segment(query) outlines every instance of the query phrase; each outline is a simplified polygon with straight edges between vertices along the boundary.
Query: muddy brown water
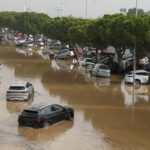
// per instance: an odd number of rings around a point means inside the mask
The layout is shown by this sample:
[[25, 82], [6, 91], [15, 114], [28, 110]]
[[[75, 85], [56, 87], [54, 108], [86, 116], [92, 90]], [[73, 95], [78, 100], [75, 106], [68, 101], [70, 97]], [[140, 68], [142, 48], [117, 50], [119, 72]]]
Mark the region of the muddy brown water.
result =
[[[133, 90], [132, 86], [126, 85], [122, 82], [123, 77], [114, 75], [109, 79], [92, 77], [84, 70], [77, 66], [73, 66], [69, 61], [60, 61], [48, 60], [45, 56], [43, 57], [35, 53], [31, 56], [27, 56], [24, 52], [19, 53], [12, 47], [0, 46], [0, 60], [3, 65], [2, 69], [0, 71], [0, 111], [1, 109], [0, 118], [0, 149], [3, 150], [78, 150], [150, 150], [150, 100], [149, 96], [150, 86], [148, 85], [136, 88], [133, 96]], [[55, 103], [72, 106], [75, 110], [75, 116], [74, 121], [65, 121], [52, 125], [45, 129], [37, 129], [18, 127], [17, 118], [23, 109], [36, 103]], [[32, 82], [35, 89], [35, 93], [32, 99], [27, 102], [6, 102], [6, 91], [11, 83], [18, 80], [24, 80]]]

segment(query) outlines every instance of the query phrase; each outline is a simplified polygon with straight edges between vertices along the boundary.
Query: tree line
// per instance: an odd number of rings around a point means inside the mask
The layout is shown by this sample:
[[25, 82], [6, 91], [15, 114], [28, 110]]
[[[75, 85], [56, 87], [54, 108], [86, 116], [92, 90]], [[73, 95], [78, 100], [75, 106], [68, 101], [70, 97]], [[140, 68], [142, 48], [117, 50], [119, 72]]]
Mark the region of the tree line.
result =
[[115, 48], [119, 59], [121, 59], [121, 56], [125, 53], [125, 49], [129, 49], [133, 50], [136, 43], [137, 50], [137, 54], [139, 57], [145, 55], [145, 53], [149, 52], [150, 46], [150, 16], [144, 15], [138, 15], [137, 17], [133, 15], [116, 14], [112, 15], [105, 15], [101, 18], [95, 19], [87, 19], [68, 17], [61, 17], [51, 18], [45, 14], [41, 13], [27, 12], [0, 12], [0, 27], [7, 27], [24, 33], [36, 35], [37, 34], [43, 34], [50, 38], [59, 40], [65, 43], [78, 44], [81, 46], [90, 46], [94, 47], [98, 49], [103, 49], [110, 45]]

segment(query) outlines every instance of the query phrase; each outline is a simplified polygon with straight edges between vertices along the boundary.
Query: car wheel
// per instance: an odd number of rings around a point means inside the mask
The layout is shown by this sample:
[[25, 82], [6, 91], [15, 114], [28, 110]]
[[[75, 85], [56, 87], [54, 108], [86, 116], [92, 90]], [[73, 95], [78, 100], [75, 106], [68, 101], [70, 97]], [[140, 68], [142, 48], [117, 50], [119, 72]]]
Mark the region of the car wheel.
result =
[[49, 126], [49, 123], [46, 121], [44, 121], [42, 125], [43, 128], [45, 128]]
[[56, 60], [59, 58], [56, 56], [53, 58]]
[[137, 86], [141, 84], [140, 80], [135, 80], [135, 85]]
[[71, 120], [72, 116], [71, 112], [70, 114], [69, 112], [67, 115], [67, 119], [66, 117], [67, 120]]

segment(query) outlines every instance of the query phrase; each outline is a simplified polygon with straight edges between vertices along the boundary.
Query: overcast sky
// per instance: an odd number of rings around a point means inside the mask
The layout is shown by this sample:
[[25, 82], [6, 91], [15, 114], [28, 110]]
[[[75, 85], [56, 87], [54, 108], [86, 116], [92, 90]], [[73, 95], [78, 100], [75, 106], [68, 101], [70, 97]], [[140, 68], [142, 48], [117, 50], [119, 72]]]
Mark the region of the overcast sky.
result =
[[[95, 18], [100, 16], [101, 17], [105, 14], [109, 14], [118, 13], [120, 10], [120, 8], [124, 8], [128, 9], [130, 8], [134, 8], [136, 3], [136, 0], [5, 0], [0, 0], [0, 11], [25, 11], [26, 8], [36, 12], [42, 12], [47, 14], [52, 17], [61, 16], [61, 15], [66, 16], [73, 15], [71, 16], [78, 17], [86, 17], [86, 11], [87, 13], [87, 17], [90, 18]], [[137, 0], [138, 1], [138, 8], [141, 8], [145, 10], [143, 11], [147, 11], [150, 10], [150, 0]], [[87, 1], [87, 12], [86, 9], [86, 1]]]

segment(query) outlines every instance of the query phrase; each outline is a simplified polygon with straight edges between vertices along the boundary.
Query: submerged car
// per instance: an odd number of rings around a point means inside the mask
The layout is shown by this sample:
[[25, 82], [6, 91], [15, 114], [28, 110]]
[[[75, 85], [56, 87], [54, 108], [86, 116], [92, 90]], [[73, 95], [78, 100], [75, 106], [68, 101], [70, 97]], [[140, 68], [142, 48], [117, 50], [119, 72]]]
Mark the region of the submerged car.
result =
[[79, 65], [82, 66], [88, 66], [89, 65], [94, 66], [95, 64], [95, 60], [91, 58], [83, 58], [79, 61]]
[[24, 110], [21, 115], [20, 114], [18, 120], [19, 126], [23, 126], [39, 128], [46, 127], [59, 121], [65, 120], [65, 119], [69, 120], [73, 118], [74, 118], [74, 112], [73, 108], [67, 106], [63, 106], [56, 104], [50, 104], [46, 105], [44, 104], [40, 104], [38, 105], [34, 105]]
[[[148, 84], [149, 82], [150, 77], [149, 79], [149, 77], [150, 73], [148, 71], [142, 70], [136, 70], [135, 73], [135, 83], [139, 85], [140, 84]], [[133, 76], [134, 72], [132, 71], [130, 72], [125, 75], [125, 80], [124, 78], [125, 82], [126, 83], [133, 83]]]
[[29, 82], [23, 81], [18, 81], [20, 82], [16, 82], [11, 85], [10, 86], [8, 90], [7, 89], [6, 98], [8, 100], [28, 100], [32, 95], [34, 91], [34, 89], [33, 85]]
[[110, 77], [111, 73], [110, 69], [107, 65], [101, 64], [96, 64], [92, 70], [91, 71], [91, 75], [102, 77]]
[[74, 51], [68, 49], [65, 49], [61, 50], [58, 52], [54, 54], [54, 58], [57, 59], [66, 59], [67, 58], [68, 59], [74, 56], [74, 54], [75, 56]]

